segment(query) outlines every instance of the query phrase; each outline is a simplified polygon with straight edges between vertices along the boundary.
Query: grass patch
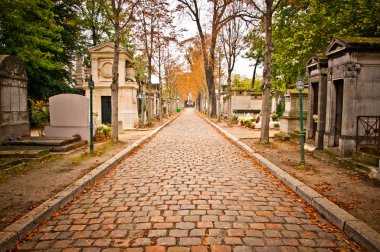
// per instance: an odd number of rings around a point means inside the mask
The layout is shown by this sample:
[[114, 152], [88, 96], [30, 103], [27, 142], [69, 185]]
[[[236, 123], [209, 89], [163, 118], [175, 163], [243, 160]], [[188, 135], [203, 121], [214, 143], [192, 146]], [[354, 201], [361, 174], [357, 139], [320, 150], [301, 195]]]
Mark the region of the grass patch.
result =
[[50, 155], [40, 159], [32, 159], [26, 160], [24, 159], [22, 163], [16, 165], [5, 169], [0, 170], [0, 182], [5, 182], [14, 175], [21, 174], [23, 174], [29, 170], [30, 170], [38, 166], [39, 164], [46, 163], [54, 162], [62, 158], [61, 156], [51, 155]]

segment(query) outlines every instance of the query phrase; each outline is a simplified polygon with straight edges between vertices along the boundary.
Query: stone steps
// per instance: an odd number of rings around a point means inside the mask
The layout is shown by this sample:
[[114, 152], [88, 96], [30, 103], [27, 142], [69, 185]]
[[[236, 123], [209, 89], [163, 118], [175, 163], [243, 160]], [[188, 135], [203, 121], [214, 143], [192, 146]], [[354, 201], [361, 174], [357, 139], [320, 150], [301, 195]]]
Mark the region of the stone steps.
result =
[[25, 137], [15, 140], [7, 141], [3, 141], [1, 145], [12, 146], [61, 146], [69, 144], [73, 142], [75, 142], [80, 141], [80, 137], [59, 138], [57, 137]]
[[80, 139], [80, 137], [59, 138], [47, 137], [28, 137], [10, 141], [4, 141], [0, 146], [0, 150], [7, 150], [21, 153], [26, 150], [43, 150], [53, 152], [66, 152], [79, 147], [88, 143]]
[[49, 151], [45, 150], [0, 150], [0, 158], [40, 158], [49, 154]]

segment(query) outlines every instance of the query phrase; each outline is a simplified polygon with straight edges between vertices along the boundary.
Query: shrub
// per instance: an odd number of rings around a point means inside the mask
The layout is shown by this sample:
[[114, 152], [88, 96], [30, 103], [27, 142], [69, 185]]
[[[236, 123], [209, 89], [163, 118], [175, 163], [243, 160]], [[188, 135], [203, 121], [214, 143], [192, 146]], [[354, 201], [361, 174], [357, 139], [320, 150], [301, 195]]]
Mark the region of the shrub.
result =
[[248, 128], [253, 128], [251, 129], [255, 128], [255, 123], [251, 121], [247, 121], [249, 122], [246, 124]]
[[30, 119], [31, 125], [39, 129], [39, 135], [43, 135], [43, 127], [49, 124], [49, 112], [48, 105], [47, 107], [45, 101], [39, 100], [31, 100], [30, 98]]
[[275, 123], [273, 124], [274, 128], [279, 128], [280, 126], [280, 124], [279, 123]]
[[279, 116], [277, 117], [281, 117], [283, 114], [285, 110], [285, 104], [278, 104], [276, 108], [276, 114]]
[[276, 114], [272, 114], [272, 120], [274, 121], [278, 121], [279, 117], [279, 115], [275, 113]]
[[102, 124], [101, 124], [96, 127], [96, 132], [94, 138], [95, 141], [98, 142], [104, 141], [108, 140], [111, 135], [111, 130], [110, 126]]

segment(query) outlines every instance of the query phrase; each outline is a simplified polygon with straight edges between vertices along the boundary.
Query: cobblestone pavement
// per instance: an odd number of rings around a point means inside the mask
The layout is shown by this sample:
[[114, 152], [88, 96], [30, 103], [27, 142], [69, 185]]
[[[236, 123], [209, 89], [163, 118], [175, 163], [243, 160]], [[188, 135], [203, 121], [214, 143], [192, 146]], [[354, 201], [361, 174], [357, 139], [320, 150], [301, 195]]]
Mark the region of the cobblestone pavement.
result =
[[[349, 249], [344, 236], [340, 231], [332, 229], [323, 218], [319, 218], [317, 223], [310, 216], [311, 208], [306, 205], [275, 178], [257, 165], [241, 150], [220, 135], [193, 111], [189, 109], [139, 150], [127, 158], [96, 185], [62, 210], [19, 247], [20, 250], [81, 251], [175, 252], [284, 251], [335, 251], [341, 248]], [[331, 228], [329, 233], [322, 225]]]

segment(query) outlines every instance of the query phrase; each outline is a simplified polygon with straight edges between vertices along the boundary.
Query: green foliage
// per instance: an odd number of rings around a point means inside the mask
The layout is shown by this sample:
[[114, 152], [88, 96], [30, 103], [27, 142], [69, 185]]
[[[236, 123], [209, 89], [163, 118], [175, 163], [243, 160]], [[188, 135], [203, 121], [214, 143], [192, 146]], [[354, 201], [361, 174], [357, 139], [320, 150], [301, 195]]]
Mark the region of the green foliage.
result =
[[255, 123], [253, 121], [249, 120], [250, 121], [245, 122], [245, 125], [249, 128], [253, 128], [251, 129], [255, 128]]
[[279, 128], [280, 126], [280, 124], [276, 122], [276, 123], [273, 124], [274, 128]]
[[339, 1], [317, 0], [287, 0], [282, 3], [279, 8], [274, 17], [273, 42], [274, 46], [273, 59], [273, 85], [283, 87], [295, 82], [299, 71], [305, 76], [305, 65], [307, 60], [314, 54], [323, 53], [328, 45], [335, 36], [358, 36], [373, 37], [380, 36], [380, 21], [379, 16], [380, 8], [380, 4], [378, 0], [343, 0]]
[[84, 35], [86, 40], [89, 45], [95, 46], [102, 42], [106, 42], [112, 38], [112, 33], [111, 35], [112, 27], [111, 22], [105, 17], [106, 15], [104, 8], [105, 1], [99, 0], [89, 0], [83, 1], [80, 5], [80, 11], [81, 23], [84, 29], [88, 31]]
[[49, 110], [47, 106], [46, 107], [46, 102], [41, 100], [33, 100], [29, 99], [30, 105], [30, 122], [32, 126], [32, 127], [36, 127], [40, 129], [47, 125], [49, 122]]
[[55, 1], [51, 0], [31, 0], [27, 2], [20, 0], [2, 0], [0, 3], [0, 54], [16, 55], [23, 61], [26, 66], [28, 77], [28, 95], [33, 98], [39, 99], [43, 99], [56, 94], [66, 92], [74, 92], [69, 84], [73, 82], [70, 76], [70, 70], [75, 52], [78, 48], [78, 41], [80, 41], [80, 30], [77, 23], [77, 14], [75, 8], [78, 1], [74, 0]]
[[285, 104], [278, 104], [276, 108], [276, 114], [279, 116], [277, 117], [281, 117], [283, 114], [285, 110]]
[[[250, 90], [251, 88], [251, 79], [245, 76], [243, 76], [239, 74], [232, 74], [232, 80], [231, 85], [232, 83], [232, 89], [239, 90]], [[262, 90], [260, 88], [262, 84], [262, 80], [260, 79], [256, 79], [253, 91], [257, 91], [258, 92]]]
[[110, 126], [102, 124], [98, 125], [100, 126], [97, 126], [96, 130], [98, 134], [101, 134], [105, 136], [106, 137], [110, 137], [111, 135], [111, 130]]

